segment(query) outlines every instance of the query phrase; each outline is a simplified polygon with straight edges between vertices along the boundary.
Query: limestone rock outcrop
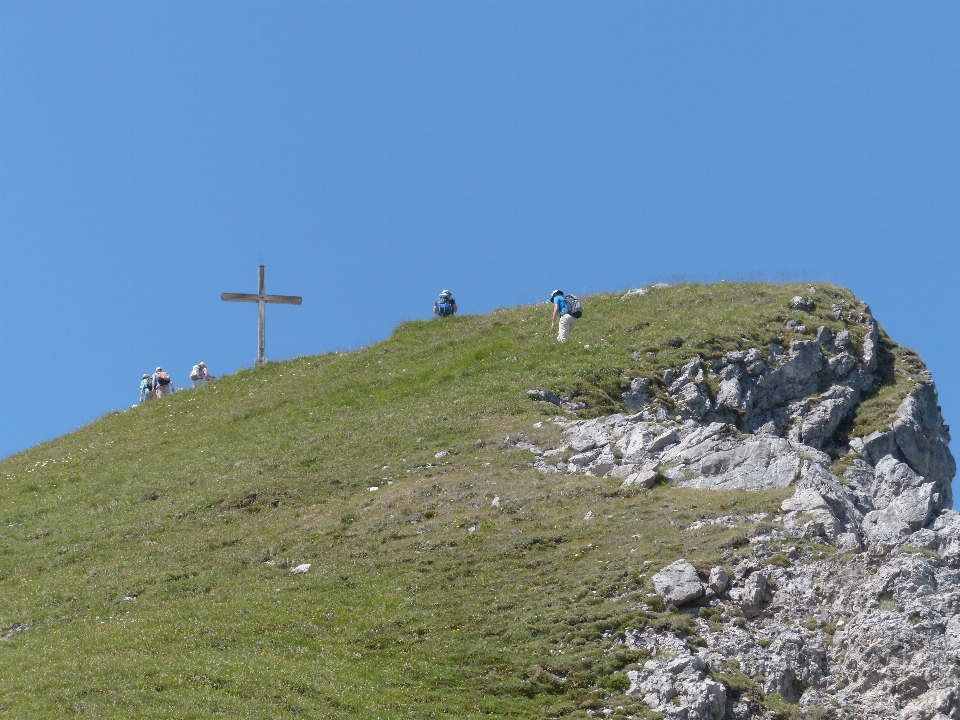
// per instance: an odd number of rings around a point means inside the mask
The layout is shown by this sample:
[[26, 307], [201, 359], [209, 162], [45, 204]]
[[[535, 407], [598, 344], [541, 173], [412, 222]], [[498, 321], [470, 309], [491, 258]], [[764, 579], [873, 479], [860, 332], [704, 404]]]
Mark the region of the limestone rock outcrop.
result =
[[[683, 559], [656, 570], [651, 583], [665, 603], [693, 616], [701, 642], [694, 644], [667, 631], [649, 627], [628, 631], [626, 645], [650, 654], [642, 669], [628, 671], [629, 693], [669, 720], [715, 720], [775, 717], [762, 699], [775, 694], [813, 717], [915, 720], [960, 720], [960, 515], [952, 509], [951, 482], [957, 470], [932, 379], [924, 372], [884, 428], [860, 438], [851, 432], [851, 420], [862, 399], [874, 391], [880, 351], [878, 326], [864, 305], [860, 314], [834, 305], [833, 314], [842, 321], [860, 323], [861, 347], [856, 348], [849, 331], [818, 328], [814, 339], [794, 339], [788, 344], [730, 352], [711, 362], [698, 357], [659, 378], [634, 379], [623, 396], [626, 413], [585, 420], [554, 420], [563, 427], [564, 443], [546, 450], [530, 445], [535, 467], [546, 474], [587, 474], [618, 479], [625, 491], [651, 487], [656, 481], [705, 490], [756, 490], [793, 487], [778, 516], [765, 520], [765, 531], [750, 538], [749, 553], [729, 556], [735, 567], [696, 568]], [[811, 297], [797, 297], [793, 308], [810, 313], [816, 305]], [[702, 520], [700, 524], [740, 522], [731, 517]]]

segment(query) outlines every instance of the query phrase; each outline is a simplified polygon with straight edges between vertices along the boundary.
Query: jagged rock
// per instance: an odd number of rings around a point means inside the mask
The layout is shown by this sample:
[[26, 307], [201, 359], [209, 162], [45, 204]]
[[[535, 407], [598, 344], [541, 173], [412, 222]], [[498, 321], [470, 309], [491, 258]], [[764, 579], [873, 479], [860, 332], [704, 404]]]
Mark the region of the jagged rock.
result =
[[811, 312], [815, 306], [813, 299], [808, 297], [794, 296], [791, 301], [791, 307], [796, 310]]
[[651, 488], [655, 483], [659, 475], [657, 471], [655, 463], [648, 463], [639, 468], [637, 471], [627, 475], [621, 485], [624, 488], [635, 486], [647, 489]]
[[606, 445], [602, 450], [599, 456], [585, 468], [587, 473], [598, 477], [606, 477], [616, 466], [617, 459], [612, 452], [610, 445]]
[[834, 340], [834, 346], [839, 350], [849, 352], [852, 348], [852, 343], [850, 331], [845, 329], [837, 333]]
[[906, 546], [920, 548], [931, 550], [937, 550], [940, 543], [940, 539], [935, 531], [928, 528], [921, 528], [910, 535], [907, 539]]
[[729, 585], [729, 577], [724, 569], [719, 566], [711, 568], [707, 583], [708, 587], [717, 595], [723, 594]]
[[833, 344], [834, 336], [832, 330], [825, 326], [819, 326], [815, 332], [815, 341], [822, 347], [829, 349]]
[[772, 593], [768, 585], [766, 573], [761, 572], [755, 572], [747, 577], [740, 595], [740, 608], [747, 617], [756, 617], [763, 609], [764, 605], [770, 601]]
[[862, 526], [864, 534], [870, 544], [874, 546], [881, 546], [885, 544], [897, 544], [899, 540], [911, 532], [911, 528], [900, 516], [895, 507], [891, 506], [880, 510], [867, 513], [864, 517]]
[[687, 382], [674, 397], [680, 411], [681, 416], [685, 418], [693, 418], [700, 419], [707, 415], [714, 407], [709, 398], [698, 385], [693, 382]]
[[671, 428], [661, 433], [654, 438], [647, 449], [648, 452], [657, 452], [669, 446], [677, 443], [680, 439], [676, 428]]
[[932, 482], [936, 484], [943, 506], [948, 507], [953, 502], [950, 481], [956, 472], [956, 463], [949, 449], [949, 433], [944, 430], [937, 399], [936, 391], [932, 383], [921, 383], [901, 404], [897, 411], [897, 419], [893, 424], [892, 429], [898, 448], [912, 469]]
[[852, 387], [841, 385], [836, 385], [820, 395], [820, 403], [800, 418], [797, 429], [798, 440], [813, 447], [821, 447], [833, 434], [843, 419], [852, 413], [859, 399], [859, 393]]
[[865, 513], [873, 509], [872, 490], [875, 479], [874, 468], [861, 459], [855, 459], [852, 466], [844, 470], [843, 482], [845, 494], [861, 513]]
[[814, 490], [825, 500], [834, 516], [839, 522], [843, 530], [856, 532], [857, 528], [862, 520], [862, 512], [851, 498], [847, 487], [827, 469], [829, 460], [827, 456], [810, 455], [808, 451], [809, 462], [802, 467], [800, 479], [797, 484], [798, 492], [808, 489]]
[[860, 540], [855, 533], [846, 532], [848, 533], [838, 533], [836, 540], [836, 546], [839, 551], [844, 552], [859, 552], [863, 549]]
[[858, 361], [856, 357], [850, 353], [842, 350], [840, 353], [832, 357], [828, 361], [829, 374], [834, 378], [839, 379], [846, 377], [857, 364]]
[[874, 471], [874, 480], [872, 492], [873, 508], [882, 509], [889, 505], [906, 490], [920, 487], [925, 482], [924, 478], [918, 475], [905, 463], [899, 461], [891, 455], [887, 455], [876, 464]]
[[940, 514], [932, 525], [932, 529], [941, 537], [945, 539], [953, 537], [960, 539], [960, 513], [954, 510], [945, 510]]
[[579, 454], [594, 449], [596, 446], [596, 441], [591, 437], [581, 437], [583, 438], [578, 438], [570, 442], [570, 449]]
[[862, 362], [865, 372], [870, 373], [875, 371], [878, 363], [879, 341], [879, 334], [877, 322], [871, 317], [867, 317], [869, 329], [864, 338], [862, 350]]
[[580, 453], [569, 458], [568, 463], [576, 465], [580, 467], [585, 467], [598, 458], [601, 453], [601, 449], [595, 448], [590, 450]]
[[647, 457], [650, 448], [656, 437], [660, 434], [661, 429], [657, 424], [639, 423], [616, 441], [616, 446], [623, 455], [624, 463], [637, 463]]
[[752, 348], [747, 353], [744, 362], [747, 375], [753, 377], [760, 375], [766, 370], [767, 365], [758, 349]]
[[953, 647], [960, 649], [960, 613], [950, 618], [947, 623], [946, 630], [946, 637], [949, 644]]
[[892, 431], [877, 431], [872, 433], [862, 440], [862, 448], [861, 452], [865, 459], [873, 465], [877, 465], [885, 456], [899, 456], [896, 439]]
[[798, 519], [805, 515], [820, 523], [823, 527], [827, 537], [836, 538], [841, 528], [841, 524], [822, 495], [814, 489], [808, 488], [802, 488], [797, 490], [793, 496], [783, 501], [781, 509], [787, 512], [785, 521], [788, 526], [799, 524]]
[[743, 394], [740, 382], [737, 376], [735, 376], [725, 378], [721, 381], [716, 400], [716, 406], [717, 410], [730, 410], [735, 411], [741, 408], [743, 404]]
[[758, 379], [754, 405], [762, 410], [784, 405], [794, 398], [806, 397], [816, 391], [819, 383], [818, 373], [823, 369], [823, 354], [819, 345], [814, 341], [792, 340], [788, 359], [782, 364], [767, 372]]
[[702, 362], [699, 357], [695, 357], [681, 368], [681, 376], [685, 376], [689, 378], [694, 382], [699, 383], [703, 381], [703, 371]]
[[679, 443], [665, 451], [662, 456], [664, 467], [662, 474], [684, 487], [751, 490], [789, 486], [799, 475], [801, 458], [788, 441], [777, 437], [748, 437], [742, 441], [738, 438], [736, 429], [729, 425], [714, 423], [696, 430]]
[[789, 319], [791, 320], [786, 321], [785, 326], [786, 329], [797, 333], [802, 333], [806, 332], [806, 327], [794, 319]]
[[939, 495], [934, 492], [934, 487], [930, 484], [926, 484], [906, 490], [890, 504], [888, 508], [893, 508], [902, 521], [913, 531], [918, 530], [924, 526], [930, 518], [933, 510], [939, 500]]
[[665, 603], [680, 606], [702, 597], [704, 590], [694, 566], [682, 558], [664, 568], [653, 577], [655, 591], [663, 597]]
[[642, 408], [648, 404], [650, 400], [650, 396], [648, 390], [650, 382], [647, 378], [632, 378], [630, 385], [630, 389], [622, 394], [625, 409], [628, 411], [634, 411]]
[[956, 689], [932, 689], [909, 703], [900, 716], [902, 720], [948, 720], [960, 718], [960, 705]]

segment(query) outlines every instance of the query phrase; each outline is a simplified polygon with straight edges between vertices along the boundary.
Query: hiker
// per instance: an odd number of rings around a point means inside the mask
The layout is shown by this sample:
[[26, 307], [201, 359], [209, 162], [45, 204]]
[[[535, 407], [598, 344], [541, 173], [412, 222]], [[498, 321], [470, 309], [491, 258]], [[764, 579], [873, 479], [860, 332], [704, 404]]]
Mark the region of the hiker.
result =
[[193, 367], [190, 374], [190, 378], [193, 382], [193, 387], [196, 388], [206, 384], [210, 381], [217, 379], [209, 373], [206, 365], [203, 361]]
[[143, 374], [140, 386], [140, 404], [142, 404], [153, 397], [153, 382], [149, 374]]
[[553, 312], [551, 322], [551, 332], [559, 316], [559, 330], [557, 340], [562, 343], [566, 341], [571, 331], [575, 328], [577, 320], [582, 316], [582, 306], [579, 300], [573, 295], [566, 295], [560, 290], [554, 290], [550, 297], [550, 301], [553, 305]]
[[458, 310], [456, 302], [450, 291], [445, 289], [441, 293], [435, 303], [433, 309], [433, 313], [440, 317], [450, 315], [454, 315]]
[[158, 398], [169, 395], [175, 392], [174, 384], [169, 374], [163, 371], [161, 367], [157, 367], [156, 371], [152, 377], [155, 393]]

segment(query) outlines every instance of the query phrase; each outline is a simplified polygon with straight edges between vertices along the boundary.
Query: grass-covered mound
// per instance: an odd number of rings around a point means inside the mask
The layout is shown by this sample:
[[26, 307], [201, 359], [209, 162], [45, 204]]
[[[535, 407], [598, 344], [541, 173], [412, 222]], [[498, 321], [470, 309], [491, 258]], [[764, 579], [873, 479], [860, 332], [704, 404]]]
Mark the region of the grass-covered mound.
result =
[[[740, 531], [712, 525], [690, 533], [685, 528], [697, 518], [775, 510], [786, 493], [705, 493], [662, 486], [623, 495], [614, 479], [544, 476], [526, 466], [533, 456], [502, 441], [520, 432], [544, 446], [560, 435], [549, 419], [557, 408], [527, 399], [525, 390], [539, 387], [588, 402], [587, 415], [617, 411], [620, 392], [633, 376], [656, 377], [688, 360], [789, 339], [783, 323], [794, 316], [813, 332], [818, 323], [841, 329], [829, 303], [859, 308], [849, 291], [820, 285], [814, 314], [791, 312], [789, 299], [807, 287], [728, 283], [661, 288], [625, 299], [610, 294], [584, 298], [585, 317], [565, 346], [549, 330], [550, 306], [520, 307], [479, 316], [405, 323], [386, 341], [362, 350], [275, 363], [99, 421], [0, 463], [0, 710], [6, 717], [195, 718], [211, 717], [436, 718], [580, 716], [589, 708], [623, 707], [612, 716], [643, 715], [642, 704], [623, 696], [625, 669], [645, 658], [616, 645], [624, 628], [652, 624], [698, 639], [690, 615], [646, 603], [652, 572], [682, 555], [704, 569], [746, 543]], [[923, 369], [918, 357], [883, 336], [881, 389], [860, 407], [857, 432], [880, 427]], [[292, 576], [290, 567], [311, 562], [309, 573]]]

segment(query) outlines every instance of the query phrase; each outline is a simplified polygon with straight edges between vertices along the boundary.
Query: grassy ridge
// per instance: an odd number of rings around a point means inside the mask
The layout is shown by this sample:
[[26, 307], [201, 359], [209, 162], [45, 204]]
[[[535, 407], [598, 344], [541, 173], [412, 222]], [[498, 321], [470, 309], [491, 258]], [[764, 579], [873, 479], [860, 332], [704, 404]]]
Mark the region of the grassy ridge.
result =
[[[0, 710], [14, 717], [333, 717], [510, 717], [577, 716], [591, 708], [624, 706], [613, 717], [644, 711], [622, 695], [625, 668], [644, 659], [615, 647], [623, 628], [651, 624], [691, 633], [690, 617], [644, 604], [651, 572], [682, 555], [705, 568], [742, 542], [737, 531], [714, 526], [690, 533], [683, 528], [698, 517], [776, 509], [784, 493], [700, 493], [664, 487], [623, 496], [612, 479], [543, 476], [526, 466], [531, 454], [501, 443], [509, 433], [548, 443], [560, 436], [547, 407], [525, 398], [533, 386], [586, 400], [589, 415], [616, 411], [621, 388], [633, 376], [655, 377], [699, 354], [706, 357], [781, 340], [785, 319], [842, 328], [829, 310], [830, 301], [858, 304], [847, 290], [821, 285], [815, 317], [789, 310], [789, 299], [806, 287], [725, 283], [657, 289], [641, 297], [594, 296], [585, 299], [585, 317], [566, 346], [555, 343], [547, 305], [401, 325], [388, 340], [360, 351], [303, 358], [237, 373], [210, 386], [115, 415], [0, 462], [0, 637]], [[923, 369], [922, 362], [884, 336], [884, 384], [858, 417], [858, 430], [880, 427]], [[292, 576], [290, 566], [312, 563], [309, 574]]]

